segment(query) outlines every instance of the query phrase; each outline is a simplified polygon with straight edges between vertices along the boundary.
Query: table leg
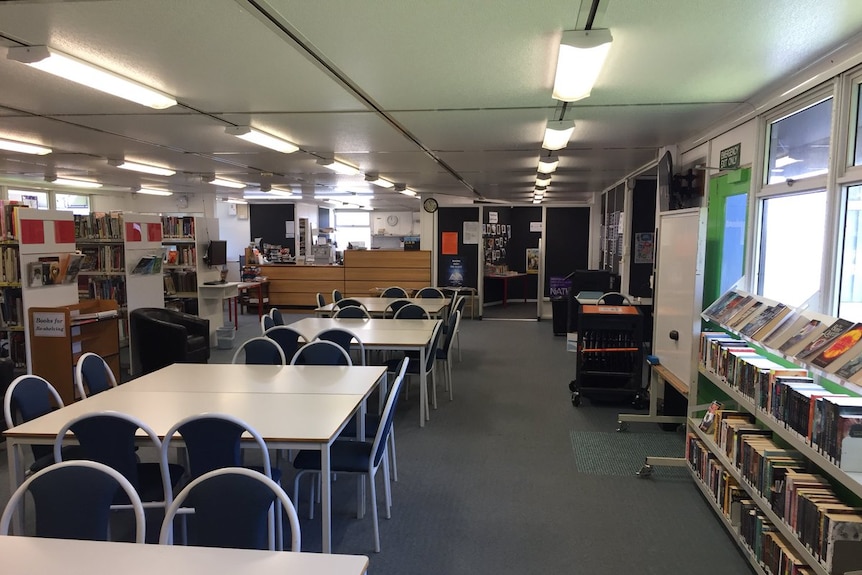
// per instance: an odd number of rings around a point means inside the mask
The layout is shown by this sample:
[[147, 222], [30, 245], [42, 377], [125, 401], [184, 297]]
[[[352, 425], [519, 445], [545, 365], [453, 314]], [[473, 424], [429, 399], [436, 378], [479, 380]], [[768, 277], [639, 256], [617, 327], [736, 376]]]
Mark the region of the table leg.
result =
[[[22, 460], [22, 445], [14, 442], [12, 438], [7, 438], [7, 451], [9, 482], [10, 495], [24, 482], [24, 474], [21, 462]], [[12, 529], [12, 533], [20, 535], [24, 534], [24, 520], [22, 511], [20, 508], [15, 514], [11, 525]]]
[[429, 420], [431, 415], [426, 413], [428, 412], [427, 386], [427, 379], [424, 367], [426, 362], [426, 350], [424, 346], [420, 350], [420, 362], [418, 367], [418, 371], [420, 375], [420, 427], [424, 427], [427, 414]]
[[524, 298], [524, 302], [527, 303], [528, 285], [528, 275], [524, 275], [526, 276], [523, 276], [524, 282], [523, 281]]
[[238, 330], [238, 302], [239, 296], [232, 298], [233, 306], [233, 315], [235, 327], [235, 330]]
[[[357, 478], [357, 519], [363, 519], [365, 512], [365, 476], [360, 474]], [[357, 413], [357, 438], [360, 442], [365, 440], [365, 424], [367, 408], [366, 404], [366, 400], [363, 400]]]
[[263, 304], [262, 283], [257, 286], [258, 294], [258, 307], [259, 321], [263, 314]]
[[509, 279], [504, 277], [503, 279], [502, 277], [503, 287], [503, 307], [507, 307], [508, 291], [508, 287]]
[[330, 443], [321, 444], [321, 493], [322, 553], [331, 553], [331, 473], [330, 450]]

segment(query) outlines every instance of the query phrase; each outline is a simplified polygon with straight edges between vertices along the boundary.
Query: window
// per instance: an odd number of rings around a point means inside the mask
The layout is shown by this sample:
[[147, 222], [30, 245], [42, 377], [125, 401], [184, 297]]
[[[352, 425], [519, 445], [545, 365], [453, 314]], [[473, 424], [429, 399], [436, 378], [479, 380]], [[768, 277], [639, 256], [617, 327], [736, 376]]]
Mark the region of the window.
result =
[[795, 180], [826, 173], [828, 168], [830, 136], [832, 113], [832, 99], [829, 98], [771, 123], [769, 129], [769, 151], [766, 184], [775, 184], [784, 182], [789, 179]]
[[855, 126], [855, 133], [851, 134], [853, 145], [854, 156], [852, 165], [862, 165], [862, 106], [859, 105], [862, 103], [862, 82], [856, 86], [856, 100], [855, 109], [856, 113]]
[[838, 316], [857, 322], [862, 321], [862, 185], [856, 185], [847, 187], [845, 197], [845, 214], [838, 311]]
[[25, 190], [8, 189], [8, 200], [15, 200], [28, 205], [33, 208], [42, 209], [48, 209], [48, 194], [44, 192]]
[[87, 215], [90, 213], [89, 200], [89, 196], [83, 195], [77, 195], [56, 193], [55, 198], [56, 210], [62, 210], [71, 211], [75, 214], [80, 215]]
[[355, 247], [363, 246], [370, 247], [371, 243], [371, 213], [368, 211], [345, 211], [335, 210], [335, 231], [333, 235], [336, 247], [341, 250], [347, 249], [349, 244]]
[[758, 284], [758, 293], [763, 296], [793, 306], [799, 306], [820, 290], [823, 248], [825, 235], [826, 190], [812, 192], [771, 197], [763, 200], [760, 261]]

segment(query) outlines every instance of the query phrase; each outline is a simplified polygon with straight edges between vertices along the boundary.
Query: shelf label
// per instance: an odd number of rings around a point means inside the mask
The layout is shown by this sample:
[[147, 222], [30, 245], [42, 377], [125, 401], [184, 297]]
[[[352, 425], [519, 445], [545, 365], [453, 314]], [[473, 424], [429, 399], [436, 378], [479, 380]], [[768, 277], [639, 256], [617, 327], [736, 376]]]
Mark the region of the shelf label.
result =
[[33, 333], [35, 337], [57, 337], [62, 338], [66, 336], [66, 331], [65, 314], [62, 312], [33, 312]]

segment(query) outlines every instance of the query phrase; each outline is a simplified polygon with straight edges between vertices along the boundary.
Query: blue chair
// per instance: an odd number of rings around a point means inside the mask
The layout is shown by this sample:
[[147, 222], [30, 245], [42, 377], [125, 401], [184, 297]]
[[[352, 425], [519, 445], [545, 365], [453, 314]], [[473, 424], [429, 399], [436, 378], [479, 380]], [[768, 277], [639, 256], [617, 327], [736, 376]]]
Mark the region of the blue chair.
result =
[[[388, 437], [391, 431], [399, 392], [404, 380], [404, 372], [410, 360], [403, 360], [402, 369], [393, 383], [380, 418], [380, 424], [373, 439], [364, 441], [348, 440], [335, 440], [330, 449], [331, 472], [336, 473], [353, 473], [367, 476], [370, 489], [374, 534], [375, 552], [380, 552], [380, 542], [375, 477], [382, 462], [384, 470], [384, 483], [386, 518], [391, 518], [391, 497], [389, 481], [388, 457], [386, 447]], [[320, 450], [302, 450], [297, 453], [293, 463], [298, 472], [294, 482], [294, 500], [298, 501], [299, 482], [303, 475], [310, 473], [320, 473], [321, 467]]]
[[277, 342], [283, 351], [285, 358], [292, 358], [300, 346], [301, 342], [305, 342], [304, 336], [299, 332], [289, 326], [281, 325], [277, 325], [267, 330], [263, 335]]
[[43, 469], [31, 476], [12, 494], [0, 519], [0, 535], [8, 535], [11, 519], [27, 492], [31, 494], [35, 507], [35, 536], [66, 539], [105, 541], [109, 540], [110, 509], [118, 491], [122, 490], [135, 515], [135, 542], [144, 544], [146, 531], [144, 508], [133, 486], [121, 473], [106, 465], [97, 462], [81, 460], [57, 463]]
[[316, 295], [317, 308], [318, 307], [324, 307], [326, 304], [324, 297], [319, 291]]
[[333, 289], [332, 294], [333, 304], [338, 303], [343, 297], [341, 291], [337, 289]]
[[452, 400], [454, 395], [453, 386], [451, 361], [452, 355], [452, 344], [454, 339], [457, 334], [460, 322], [461, 312], [456, 310], [454, 314], [449, 316], [447, 323], [443, 326], [446, 332], [442, 346], [436, 349], [436, 359], [442, 361], [445, 366], [445, 376], [446, 388], [449, 393], [449, 399]]
[[231, 363], [235, 364], [239, 363], [243, 363], [247, 365], [285, 365], [286, 361], [286, 357], [279, 343], [268, 337], [260, 336], [251, 338], [242, 343], [235, 352]]
[[355, 365], [366, 365], [365, 356], [365, 349], [364, 345], [357, 335], [347, 329], [339, 328], [331, 328], [322, 331], [315, 336], [314, 340], [318, 340], [329, 341], [335, 343], [345, 350], [349, 356], [353, 348], [353, 342], [356, 342], [356, 346], [358, 350], [360, 360], [352, 363]]
[[419, 290], [415, 295], [416, 298], [435, 298], [442, 299], [446, 297], [441, 290], [435, 287], [426, 287]]
[[380, 297], [389, 298], [407, 298], [408, 296], [407, 292], [405, 289], [398, 286], [392, 286], [385, 289], [380, 295]]
[[347, 307], [342, 307], [335, 310], [332, 316], [334, 318], [368, 319], [371, 317], [365, 306], [345, 306]]
[[173, 519], [183, 505], [195, 508], [194, 519], [191, 523], [190, 536], [196, 546], [275, 550], [275, 535], [270, 527], [269, 515], [275, 503], [280, 503], [287, 515], [291, 530], [291, 551], [301, 551], [301, 538], [299, 521], [294, 506], [282, 488], [271, 479], [258, 472], [239, 467], [226, 467], [207, 472], [193, 480], [178, 494], [167, 510], [162, 524], [159, 544], [172, 544]]
[[265, 333], [269, 329], [276, 326], [276, 323], [272, 316], [268, 314], [264, 314], [260, 319], [261, 329], [261, 333]]
[[358, 300], [354, 298], [341, 298], [340, 300], [334, 303], [333, 308], [338, 309], [343, 308], [349, 306], [355, 306], [365, 308], [367, 307], [364, 304]]
[[96, 354], [91, 352], [86, 352], [80, 356], [75, 369], [75, 385], [78, 396], [82, 399], [102, 392], [117, 386], [117, 381], [112, 371], [103, 358]]
[[394, 315], [394, 319], [430, 319], [429, 315], [423, 307], [413, 303], [409, 303], [401, 307]]
[[[4, 416], [7, 429], [39, 417], [64, 406], [62, 399], [54, 387], [44, 378], [34, 375], [23, 375], [14, 379], [7, 389], [4, 398]], [[32, 444], [31, 448], [34, 460], [28, 469], [28, 475], [37, 472], [55, 462], [53, 449], [51, 445], [44, 445]], [[75, 445], [63, 447], [63, 460], [80, 459], [80, 447]]]
[[[453, 300], [448, 315], [449, 318], [457, 312], [461, 314], [457, 327], [454, 334], [458, 349], [458, 358], [461, 362], [460, 333], [460, 319], [463, 319], [463, 312], [465, 305], [467, 299], [463, 296], [456, 296]], [[443, 334], [448, 337], [448, 321], [443, 327]]]
[[[439, 346], [439, 342], [442, 331], [442, 322], [437, 322], [428, 346], [425, 350], [425, 365], [421, 366], [418, 361], [411, 361], [408, 367], [407, 375], [419, 375], [423, 372], [419, 370], [424, 370], [427, 378], [430, 378], [430, 388], [432, 392], [432, 405], [436, 410], [436, 381], [434, 368], [436, 360], [436, 350]], [[397, 370], [399, 359], [391, 359], [384, 363], [387, 367], [387, 371], [392, 372]], [[430, 412], [426, 411], [426, 417], [430, 416]], [[405, 386], [405, 396], [407, 389]]]
[[408, 299], [398, 299], [388, 304], [384, 312], [384, 318], [389, 318], [393, 317], [400, 309], [408, 305], [415, 305]]
[[275, 325], [275, 326], [284, 325], [284, 321], [283, 316], [281, 312], [278, 308], [274, 307], [270, 310], [269, 315], [272, 319]]
[[301, 347], [292, 358], [290, 364], [293, 365], [311, 365], [352, 366], [352, 361], [348, 353], [339, 345], [331, 341], [319, 340], [315, 340]]

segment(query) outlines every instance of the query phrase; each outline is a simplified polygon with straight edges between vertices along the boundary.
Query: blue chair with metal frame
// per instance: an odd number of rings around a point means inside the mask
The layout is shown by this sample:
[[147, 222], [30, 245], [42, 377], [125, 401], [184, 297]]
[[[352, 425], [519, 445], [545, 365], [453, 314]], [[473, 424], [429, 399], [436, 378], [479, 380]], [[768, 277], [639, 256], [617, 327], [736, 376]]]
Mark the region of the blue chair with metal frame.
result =
[[393, 301], [388, 304], [384, 311], [383, 318], [394, 318], [395, 314], [402, 308], [407, 305], [415, 305], [408, 299], [398, 299]]
[[366, 365], [364, 344], [354, 332], [343, 328], [331, 328], [319, 332], [312, 340], [320, 340], [329, 341], [335, 343], [341, 347], [350, 355], [354, 348], [353, 343], [356, 342], [356, 347], [359, 357], [359, 361], [354, 361], [352, 365]]
[[[407, 375], [421, 375], [421, 369], [426, 374], [426, 378], [430, 377], [430, 389], [432, 396], [431, 404], [436, 409], [437, 405], [436, 398], [436, 380], [434, 367], [436, 362], [436, 354], [435, 350], [438, 348], [440, 337], [442, 333], [442, 322], [437, 322], [427, 348], [425, 350], [425, 365], [421, 366], [419, 361], [413, 361], [408, 365]], [[387, 371], [391, 372], [397, 369], [399, 359], [391, 359], [384, 363], [387, 365]], [[430, 411], [427, 410], [427, 402], [425, 416], [430, 418]], [[407, 387], [405, 387], [405, 396], [407, 393]]]
[[413, 303], [409, 303], [401, 307], [394, 315], [394, 319], [431, 319], [427, 311], [419, 305]]
[[391, 286], [381, 291], [380, 297], [389, 298], [407, 298], [408, 294], [406, 290], [398, 286]]
[[326, 304], [325, 299], [322, 293], [318, 292], [317, 291], [316, 297], [317, 307], [324, 307]]
[[92, 352], [86, 352], [79, 357], [75, 370], [75, 387], [78, 394], [81, 399], [97, 394], [117, 386], [117, 381], [111, 369], [102, 357]]
[[279, 343], [269, 337], [261, 336], [257, 336], [249, 339], [242, 343], [235, 352], [231, 362], [232, 364], [243, 363], [247, 365], [286, 365], [286, 358]]
[[343, 300], [343, 296], [341, 291], [337, 289], [333, 289], [332, 294], [333, 304], [334, 304], [338, 303], [342, 298]]
[[284, 354], [285, 359], [292, 358], [301, 345], [305, 340], [304, 336], [293, 328], [283, 325], [279, 325], [268, 329], [263, 335], [273, 340], [281, 347]]
[[31, 476], [15, 490], [8, 502], [0, 520], [0, 535], [8, 535], [11, 520], [27, 492], [31, 494], [35, 507], [35, 537], [103, 541], [109, 540], [110, 512], [118, 491], [122, 490], [135, 515], [135, 543], [145, 543], [146, 526], [144, 508], [133, 485], [118, 471], [107, 465], [95, 461], [80, 460], [62, 462], [48, 466]]
[[446, 388], [449, 393], [449, 398], [451, 402], [454, 397], [451, 362], [453, 353], [452, 350], [452, 344], [459, 328], [461, 316], [461, 312], [456, 310], [453, 315], [450, 315], [444, 327], [446, 332], [442, 346], [436, 349], [436, 359], [442, 361], [445, 366], [445, 378]]
[[281, 311], [276, 307], [272, 307], [268, 314], [272, 319], [275, 325], [275, 326], [284, 325], [284, 319]]
[[419, 298], [435, 298], [442, 299], [446, 297], [441, 290], [435, 287], [428, 286], [421, 289], [416, 293], [414, 297]]
[[290, 365], [314, 365], [349, 366], [353, 365], [349, 354], [339, 345], [333, 341], [319, 340], [315, 340], [303, 346], [298, 350], [291, 360]]
[[173, 539], [173, 519], [182, 507], [193, 507], [195, 511], [190, 531], [190, 539], [198, 546], [211, 547], [276, 550], [275, 537], [269, 519], [271, 510], [280, 503], [287, 516], [291, 530], [290, 551], [301, 551], [300, 525], [294, 505], [281, 487], [262, 473], [241, 467], [227, 467], [210, 471], [194, 479], [178, 494], [167, 510], [161, 528], [159, 544], [171, 544]]
[[370, 314], [364, 306], [345, 306], [337, 309], [333, 312], [332, 317], [335, 318], [368, 319], [370, 319]]
[[261, 333], [265, 333], [269, 329], [276, 326], [276, 323], [272, 316], [268, 314], [264, 314], [260, 319]]

